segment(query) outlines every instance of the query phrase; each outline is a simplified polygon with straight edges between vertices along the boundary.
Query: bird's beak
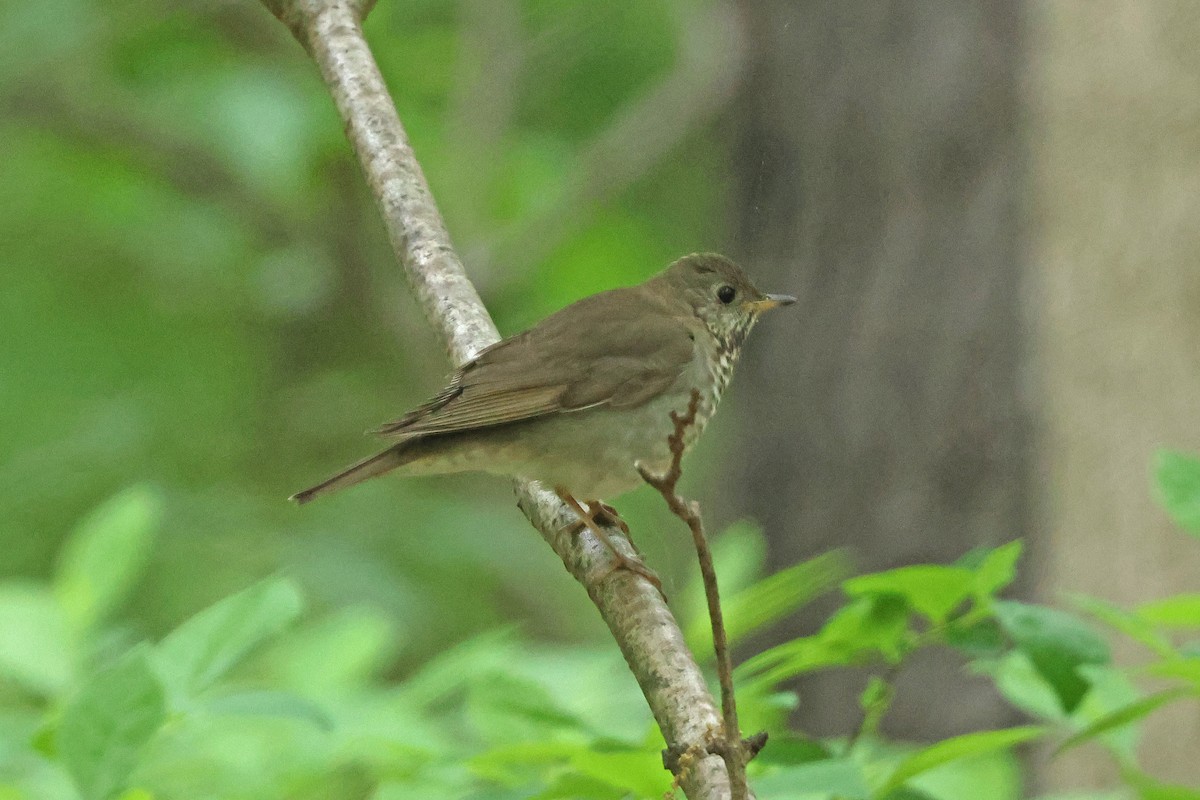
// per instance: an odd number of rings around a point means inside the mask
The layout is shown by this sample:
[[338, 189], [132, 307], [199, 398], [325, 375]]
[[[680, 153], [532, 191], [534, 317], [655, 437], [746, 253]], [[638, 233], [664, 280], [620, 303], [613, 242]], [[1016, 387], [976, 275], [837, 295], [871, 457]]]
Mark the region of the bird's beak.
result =
[[752, 312], [758, 313], [778, 307], [790, 305], [796, 302], [797, 298], [788, 295], [778, 294], [767, 294], [762, 299], [748, 302], [747, 305]]

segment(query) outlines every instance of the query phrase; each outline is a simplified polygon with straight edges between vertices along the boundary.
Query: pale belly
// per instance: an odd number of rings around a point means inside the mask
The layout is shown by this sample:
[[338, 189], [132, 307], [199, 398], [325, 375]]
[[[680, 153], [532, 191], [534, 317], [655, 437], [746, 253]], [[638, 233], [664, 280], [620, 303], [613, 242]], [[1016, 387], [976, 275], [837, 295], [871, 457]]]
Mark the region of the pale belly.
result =
[[[541, 481], [550, 488], [563, 488], [579, 499], [611, 499], [644, 483], [636, 467], [640, 464], [654, 474], [664, 474], [672, 462], [668, 441], [674, 430], [670, 412], [684, 413], [687, 408], [687, 396], [671, 392], [636, 409], [617, 410], [601, 407], [560, 414], [486, 430], [477, 431], [452, 441], [446, 440], [431, 453], [399, 468], [398, 472], [409, 475], [480, 471]], [[693, 442], [713, 412], [710, 403], [703, 401], [696, 425], [688, 427], [685, 443]]]
[[670, 405], [658, 402], [630, 411], [616, 411], [600, 408], [565, 414], [542, 423], [533, 434], [515, 430], [515, 450], [521, 463], [519, 475], [541, 481], [552, 487], [563, 488], [583, 499], [611, 498], [638, 487], [643, 481], [636, 467], [640, 464], [654, 474], [661, 474], [669, 468], [671, 456], [667, 442], [673, 428], [669, 415]]

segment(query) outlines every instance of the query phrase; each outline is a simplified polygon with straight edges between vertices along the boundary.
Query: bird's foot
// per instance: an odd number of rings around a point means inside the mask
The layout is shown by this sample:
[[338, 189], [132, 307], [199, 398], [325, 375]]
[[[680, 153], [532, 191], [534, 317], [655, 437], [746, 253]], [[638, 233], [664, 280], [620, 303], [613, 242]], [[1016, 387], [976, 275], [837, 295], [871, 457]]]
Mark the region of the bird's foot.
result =
[[630, 529], [614, 507], [598, 499], [596, 500], [585, 500], [581, 503], [586, 507], [592, 520], [600, 525], [617, 526], [626, 536], [630, 536]]
[[599, 578], [602, 582], [618, 570], [624, 569], [642, 577], [654, 587], [665, 602], [667, 601], [661, 579], [654, 570], [648, 567], [644, 562], [637, 558], [631, 558], [619, 552], [612, 550], [614, 561], [612, 568]]
[[[663, 591], [661, 578], [639, 558], [627, 556], [616, 546], [611, 537], [602, 526], [609, 525], [616, 525], [628, 536], [629, 531], [628, 527], [612, 507], [597, 500], [585, 501], [587, 509], [566, 491], [556, 489], [556, 493], [579, 517], [579, 521], [571, 524], [569, 528], [570, 535], [577, 535], [586, 529], [591, 530], [610, 552], [613, 558], [613, 566], [599, 579], [603, 581], [618, 570], [624, 569], [642, 577], [656, 588], [665, 601], [666, 597]], [[637, 548], [631, 540], [627, 539], [636, 552]]]

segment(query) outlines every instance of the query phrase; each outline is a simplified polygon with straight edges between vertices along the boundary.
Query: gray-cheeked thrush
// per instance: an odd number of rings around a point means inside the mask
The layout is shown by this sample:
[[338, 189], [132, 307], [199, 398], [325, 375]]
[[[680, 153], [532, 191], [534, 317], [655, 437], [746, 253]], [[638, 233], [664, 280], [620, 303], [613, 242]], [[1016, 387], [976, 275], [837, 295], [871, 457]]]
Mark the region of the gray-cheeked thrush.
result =
[[[685, 445], [693, 443], [711, 417], [730, 378], [745, 337], [763, 311], [794, 302], [794, 297], [761, 293], [735, 263], [717, 254], [694, 254], [681, 258], [641, 285], [610, 290], [577, 301], [530, 328], [490, 346], [456, 371], [447, 386], [428, 402], [374, 432], [394, 442], [388, 448], [291, 497], [300, 504], [389, 471], [408, 476], [478, 471], [537, 480], [553, 488], [607, 544], [607, 536], [595, 526], [600, 515], [615, 516], [598, 498], [612, 498], [641, 484], [639, 465], [655, 475], [665, 473], [671, 462], [668, 440], [675, 428], [670, 413], [684, 414], [695, 389], [700, 398], [694, 423], [686, 430]], [[586, 514], [575, 498], [585, 499]]]

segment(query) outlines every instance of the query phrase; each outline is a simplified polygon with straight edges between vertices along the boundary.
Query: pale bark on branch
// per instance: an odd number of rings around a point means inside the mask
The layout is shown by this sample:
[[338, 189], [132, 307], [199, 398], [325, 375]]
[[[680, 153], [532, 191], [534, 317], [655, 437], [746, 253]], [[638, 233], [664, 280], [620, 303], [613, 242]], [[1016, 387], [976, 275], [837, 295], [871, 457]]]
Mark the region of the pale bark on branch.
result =
[[[287, 25], [316, 62], [331, 93], [384, 220], [388, 235], [409, 283], [455, 364], [461, 364], [500, 337], [458, 258], [376, 64], [362, 34], [361, 19], [373, 4], [372, 0], [263, 0], [264, 4]], [[723, 759], [706, 751], [721, 722], [716, 705], [672, 615], [655, 587], [628, 570], [612, 570], [612, 555], [590, 533], [573, 534], [568, 530], [576, 518], [553, 493], [536, 483], [517, 483], [518, 505], [589, 594], [613, 634], [658, 723], [670, 750], [690, 753], [676, 777], [691, 800], [729, 797], [729, 786]], [[613, 538], [629, 547], [615, 528]]]

